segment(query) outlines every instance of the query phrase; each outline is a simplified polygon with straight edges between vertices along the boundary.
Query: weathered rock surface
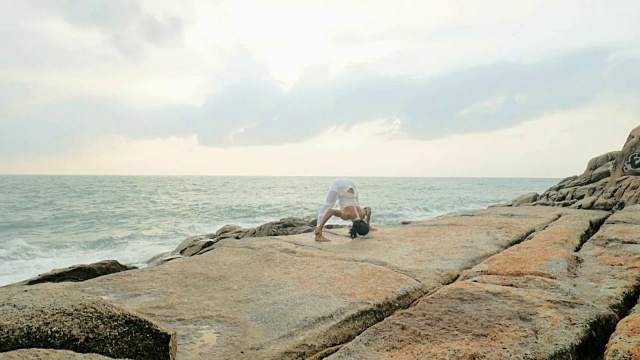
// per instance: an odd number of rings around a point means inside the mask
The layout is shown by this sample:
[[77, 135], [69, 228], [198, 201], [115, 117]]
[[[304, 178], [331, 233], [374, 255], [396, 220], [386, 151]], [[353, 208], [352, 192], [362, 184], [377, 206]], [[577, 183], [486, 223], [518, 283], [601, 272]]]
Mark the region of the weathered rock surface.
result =
[[605, 354], [605, 360], [619, 360], [640, 359], [640, 305], [635, 307], [633, 311], [630, 315], [619, 322], [614, 333], [609, 342]]
[[566, 178], [540, 195], [535, 193], [521, 196], [513, 200], [508, 206], [536, 205], [569, 207], [577, 209], [610, 210], [617, 210], [627, 205], [632, 205], [640, 203], [640, 193], [638, 189], [640, 185], [640, 163], [640, 127], [636, 127], [630, 134], [621, 151], [615, 151], [601, 155], [590, 160], [583, 174]]
[[0, 353], [0, 360], [109, 360], [114, 358], [112, 358], [96, 354], [85, 354], [64, 350], [40, 349], [22, 349], [8, 352]]
[[105, 260], [91, 264], [85, 264], [77, 265], [66, 268], [53, 270], [47, 273], [41, 274], [35, 278], [24, 281], [20, 284], [33, 285], [41, 283], [54, 282], [52, 283], [72, 281], [73, 282], [83, 281], [97, 277], [128, 270], [138, 269], [134, 266], [124, 265], [115, 260]]
[[176, 341], [175, 332], [131, 312], [122, 309], [103, 299], [78, 292], [58, 284], [46, 284], [29, 287], [8, 287], [0, 290], [0, 353], [23, 349], [39, 348], [65, 350], [81, 353], [94, 353], [116, 358], [147, 359], [175, 359]]
[[612, 215], [604, 224], [598, 233], [584, 245], [579, 254], [580, 266], [576, 273], [576, 287], [589, 296], [591, 300], [601, 306], [609, 308], [619, 316], [623, 316], [634, 305], [640, 291], [640, 236], [640, 205], [634, 205]]
[[325, 231], [332, 243], [316, 243], [310, 234], [275, 237], [246, 238], [242, 242], [230, 239], [220, 241], [213, 246], [213, 250], [202, 255], [173, 261], [163, 265], [65, 285], [76, 290], [104, 297], [178, 331], [178, 359], [279, 359], [307, 358], [349, 341], [362, 331], [426, 294], [430, 294], [455, 280], [462, 271], [522, 240], [556, 220], [565, 210], [552, 208], [524, 207], [520, 208], [496, 208], [458, 216], [448, 216], [432, 221], [385, 227], [361, 239], [351, 241], [343, 231]]
[[370, 328], [329, 358], [334, 359], [366, 358], [371, 359], [582, 359], [597, 358], [601, 354], [608, 335], [617, 321], [616, 315], [608, 307], [600, 307], [593, 303], [588, 295], [579, 292], [572, 284], [579, 263], [576, 252], [587, 238], [593, 233], [609, 214], [604, 212], [567, 211], [547, 228], [534, 234], [531, 238], [492, 257], [462, 274], [458, 281], [421, 300], [412, 308], [399, 312]]

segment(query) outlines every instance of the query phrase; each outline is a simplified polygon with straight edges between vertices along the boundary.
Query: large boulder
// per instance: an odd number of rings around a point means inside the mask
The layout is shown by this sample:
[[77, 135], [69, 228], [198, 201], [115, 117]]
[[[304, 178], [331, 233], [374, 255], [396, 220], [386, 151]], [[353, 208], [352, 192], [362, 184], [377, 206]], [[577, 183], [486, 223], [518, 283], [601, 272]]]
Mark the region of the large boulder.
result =
[[65, 350], [81, 353], [95, 353], [114, 358], [141, 359], [175, 359], [176, 349], [176, 336], [175, 332], [138, 315], [117, 306], [107, 300], [54, 285], [46, 286], [39, 285], [34, 287], [11, 287], [0, 289], [0, 352], [7, 352], [22, 349], [39, 348]]

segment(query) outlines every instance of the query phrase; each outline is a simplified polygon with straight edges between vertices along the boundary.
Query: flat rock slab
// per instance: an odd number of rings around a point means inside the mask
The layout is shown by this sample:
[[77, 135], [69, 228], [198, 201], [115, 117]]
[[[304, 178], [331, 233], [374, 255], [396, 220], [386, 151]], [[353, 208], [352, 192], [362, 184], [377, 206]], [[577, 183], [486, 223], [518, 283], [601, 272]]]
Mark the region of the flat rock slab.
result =
[[565, 279], [570, 276], [574, 276], [578, 267], [579, 261], [577, 252], [582, 246], [600, 227], [610, 214], [602, 211], [567, 211], [556, 221], [547, 228], [536, 234], [532, 241], [526, 241], [510, 248], [488, 259], [481, 264], [464, 273], [461, 279], [468, 279], [481, 275], [495, 275], [515, 277], [530, 275], [552, 279]]
[[579, 262], [575, 253], [607, 217], [609, 213], [590, 211], [565, 211], [559, 219], [527, 240], [492, 257], [464, 273], [458, 281], [420, 300], [415, 306], [397, 313], [364, 332], [329, 358], [334, 359], [364, 358], [369, 359], [559, 359], [589, 359], [592, 353], [603, 350], [606, 337], [618, 319], [609, 308], [598, 306], [572, 285]]
[[600, 230], [582, 248], [579, 253], [580, 266], [576, 275], [576, 287], [593, 301], [604, 307], [608, 307], [620, 316], [622, 316], [635, 305], [640, 289], [640, 205], [633, 205], [612, 215], [604, 224]]
[[583, 342], [591, 340], [588, 330], [592, 324], [582, 320], [587, 317], [597, 321], [612, 321], [613, 314], [603, 311], [552, 280], [534, 277], [526, 277], [515, 281], [491, 279], [494, 283], [470, 281], [457, 282], [422, 300], [415, 306], [395, 314], [381, 323], [367, 330], [327, 359], [396, 359], [400, 360], [419, 359], [462, 359], [466, 360], [479, 359], [503, 360], [508, 359], [587, 359], [589, 358], [572, 356]]
[[24, 349], [1, 353], [0, 354], [0, 360], [111, 360], [113, 358], [95, 354], [86, 354], [78, 353], [66, 350], [38, 349]]
[[104, 299], [68, 289], [60, 289], [56, 283], [29, 287], [10, 287], [0, 290], [0, 352], [7, 352], [22, 349], [38, 348], [68, 350], [80, 353], [95, 353], [115, 358], [148, 359], [175, 359], [175, 333], [136, 314], [118, 307]]
[[345, 230], [326, 230], [331, 243], [316, 243], [312, 234], [220, 241], [206, 254], [172, 261], [161, 266], [125, 272], [65, 286], [105, 297], [178, 331], [178, 359], [273, 359], [306, 358], [348, 341], [361, 332], [399, 309], [406, 308], [415, 300], [451, 282], [464, 270], [516, 243], [553, 222], [566, 210], [557, 208], [522, 207], [518, 208], [496, 208], [402, 226], [381, 227], [380, 231], [356, 240], [347, 239]]

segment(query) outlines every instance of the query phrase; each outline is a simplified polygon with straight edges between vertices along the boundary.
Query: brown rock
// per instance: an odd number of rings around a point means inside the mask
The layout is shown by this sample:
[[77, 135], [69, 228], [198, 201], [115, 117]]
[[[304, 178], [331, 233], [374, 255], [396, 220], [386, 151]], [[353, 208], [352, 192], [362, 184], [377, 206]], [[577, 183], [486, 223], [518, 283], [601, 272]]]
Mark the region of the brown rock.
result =
[[566, 212], [556, 221], [543, 230], [535, 234], [532, 239], [512, 247], [488, 259], [481, 264], [463, 273], [459, 279], [465, 280], [482, 275], [494, 275], [515, 277], [528, 276], [534, 276], [552, 279], [558, 279], [572, 275], [567, 271], [575, 270], [577, 266], [577, 258], [574, 252], [581, 247], [583, 242], [594, 233], [610, 214], [606, 212], [588, 212], [575, 210]]
[[491, 257], [481, 264], [462, 274], [460, 280], [419, 301], [415, 306], [397, 313], [365, 331], [353, 341], [344, 346], [327, 359], [349, 359], [353, 358], [388, 359], [593, 359], [603, 349], [608, 333], [615, 326], [616, 315], [606, 307], [599, 307], [573, 287], [572, 283], [580, 263], [574, 253], [606, 217], [607, 213], [576, 211], [565, 211], [561, 218], [522, 243]]
[[582, 248], [578, 254], [581, 265], [576, 274], [576, 287], [590, 299], [603, 307], [609, 308], [621, 316], [632, 307], [637, 296], [637, 290], [640, 286], [640, 239], [638, 235], [640, 231], [640, 205], [633, 205], [613, 214], [602, 227]]
[[607, 345], [604, 360], [619, 360], [640, 359], [640, 306], [636, 306], [630, 315], [626, 317], [619, 322], [614, 333], [611, 337]]
[[[526, 359], [588, 359], [589, 349], [581, 349], [581, 343], [597, 347], [596, 335], [605, 336], [607, 329], [600, 324], [608, 324], [610, 329], [615, 323], [615, 316], [610, 312], [604, 311], [578, 296], [569, 288], [554, 280], [527, 276], [522, 278], [483, 277], [473, 281], [457, 282], [419, 301], [417, 305], [393, 315], [379, 324], [368, 329], [327, 359], [485, 359], [489, 360]], [[603, 329], [594, 333], [588, 329]]]
[[530, 204], [538, 200], [539, 194], [534, 192], [535, 193], [531, 193], [524, 195], [523, 195], [513, 200], [512, 205], [513, 206], [522, 206], [520, 205]]
[[[95, 353], [116, 358], [149, 359], [175, 359], [176, 341], [175, 333], [140, 316], [125, 310], [104, 299], [77, 292], [66, 287], [49, 285], [32, 287], [10, 287], [0, 290], [0, 353], [19, 349], [44, 348], [73, 351], [80, 353]], [[66, 283], [60, 285], [77, 284], [81, 283]]]

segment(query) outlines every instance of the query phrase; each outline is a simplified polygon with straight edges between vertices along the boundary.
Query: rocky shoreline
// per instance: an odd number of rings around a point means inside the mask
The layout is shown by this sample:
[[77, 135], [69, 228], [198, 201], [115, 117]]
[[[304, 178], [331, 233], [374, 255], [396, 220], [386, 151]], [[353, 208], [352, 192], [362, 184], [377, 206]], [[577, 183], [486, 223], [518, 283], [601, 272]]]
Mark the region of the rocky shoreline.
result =
[[505, 204], [463, 214], [443, 216], [433, 220], [380, 227], [379, 231], [357, 240], [349, 240], [344, 229], [327, 229], [333, 243], [313, 242], [314, 218], [287, 218], [248, 230], [229, 225], [214, 233], [190, 237], [168, 253], [152, 258], [147, 268], [132, 269], [112, 261], [63, 269], [0, 289], [0, 359], [386, 359], [640, 359], [640, 221], [640, 127], [633, 130], [622, 149], [592, 159], [583, 174], [565, 179], [542, 194], [527, 194]]

